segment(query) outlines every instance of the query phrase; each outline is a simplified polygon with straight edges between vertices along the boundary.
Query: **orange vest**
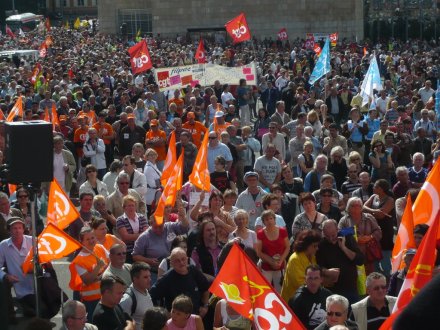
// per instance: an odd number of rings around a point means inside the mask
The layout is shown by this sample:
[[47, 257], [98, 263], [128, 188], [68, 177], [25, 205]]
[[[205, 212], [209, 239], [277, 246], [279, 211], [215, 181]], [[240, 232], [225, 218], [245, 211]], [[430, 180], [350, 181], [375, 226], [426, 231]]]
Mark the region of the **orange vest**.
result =
[[110, 251], [110, 249], [113, 245], [122, 243], [116, 238], [116, 237], [111, 234], [107, 234], [106, 233], [105, 238], [103, 245], [107, 250], [108, 251]]
[[[90, 301], [97, 300], [101, 298], [100, 287], [100, 282], [99, 280], [88, 285], [83, 282], [76, 269], [76, 265], [90, 272], [96, 267], [97, 263], [96, 257], [90, 254], [86, 255], [79, 253], [71, 263], [69, 267], [71, 274], [71, 279], [69, 285], [72, 290], [79, 291], [81, 296], [82, 300], [86, 301]], [[109, 262], [106, 249], [100, 244], [96, 244], [93, 250], [94, 254], [104, 261], [107, 267]], [[104, 267], [101, 272], [102, 273], [106, 267]]]

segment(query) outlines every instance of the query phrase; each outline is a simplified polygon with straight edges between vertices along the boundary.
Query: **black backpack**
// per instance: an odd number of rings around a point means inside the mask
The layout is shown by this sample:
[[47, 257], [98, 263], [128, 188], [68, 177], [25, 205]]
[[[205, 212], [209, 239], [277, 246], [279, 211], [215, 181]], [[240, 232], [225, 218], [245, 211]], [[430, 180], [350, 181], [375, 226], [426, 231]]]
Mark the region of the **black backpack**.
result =
[[130, 316], [131, 316], [135, 313], [137, 306], [137, 299], [134, 291], [132, 287], [131, 286], [127, 288], [126, 293], [131, 297], [132, 303], [131, 312]]

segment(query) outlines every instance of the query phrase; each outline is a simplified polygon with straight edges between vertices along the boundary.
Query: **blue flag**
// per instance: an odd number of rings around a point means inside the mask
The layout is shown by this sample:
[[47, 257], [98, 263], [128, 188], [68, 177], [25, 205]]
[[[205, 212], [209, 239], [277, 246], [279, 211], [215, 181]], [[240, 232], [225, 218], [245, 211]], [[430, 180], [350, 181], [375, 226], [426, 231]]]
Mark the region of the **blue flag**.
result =
[[374, 97], [373, 90], [379, 91], [383, 89], [379, 70], [375, 55], [373, 55], [370, 64], [369, 68], [362, 83], [360, 94], [363, 98], [362, 106], [363, 105], [367, 104], [371, 98], [372, 103], [374, 101]]
[[310, 77], [309, 82], [311, 84], [313, 84], [323, 76], [327, 73], [330, 72], [330, 59], [329, 42], [329, 38], [327, 38], [325, 44], [321, 53], [316, 63], [312, 73]]

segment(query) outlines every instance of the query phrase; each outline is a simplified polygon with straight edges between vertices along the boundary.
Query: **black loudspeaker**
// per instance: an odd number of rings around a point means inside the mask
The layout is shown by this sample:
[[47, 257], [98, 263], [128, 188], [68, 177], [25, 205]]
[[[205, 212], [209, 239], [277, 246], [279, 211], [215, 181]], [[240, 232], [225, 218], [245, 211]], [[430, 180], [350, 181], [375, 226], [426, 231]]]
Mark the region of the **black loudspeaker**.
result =
[[10, 122], [5, 124], [6, 161], [8, 165], [8, 170], [7, 179], [9, 183], [34, 183], [49, 182], [53, 180], [53, 137], [52, 124], [39, 120], [34, 121]]

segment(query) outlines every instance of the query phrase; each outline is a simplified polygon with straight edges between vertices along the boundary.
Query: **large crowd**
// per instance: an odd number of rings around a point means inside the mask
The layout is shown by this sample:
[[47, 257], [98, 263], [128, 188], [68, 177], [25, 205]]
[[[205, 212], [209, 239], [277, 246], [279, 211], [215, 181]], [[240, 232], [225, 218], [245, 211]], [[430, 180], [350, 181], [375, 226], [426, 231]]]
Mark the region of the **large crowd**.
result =
[[[24, 105], [23, 121], [45, 119], [46, 110], [55, 106], [59, 124], [54, 126], [53, 174], [67, 195], [78, 204], [80, 216], [66, 231], [84, 247], [69, 257], [73, 298], [63, 307], [63, 329], [190, 329], [252, 329], [252, 323], [233, 310], [226, 300], [210, 295], [208, 289], [234, 243], [239, 243], [307, 329], [377, 329], [390, 314], [416, 249], [406, 249], [402, 270], [391, 272], [391, 253], [408, 194], [413, 201], [440, 153], [439, 121], [435, 109], [439, 62], [437, 41], [402, 42], [393, 40], [378, 44], [341, 41], [331, 49], [331, 71], [311, 86], [309, 80], [317, 55], [299, 39], [288, 43], [266, 39], [236, 46], [205, 40], [208, 62], [226, 66], [238, 66], [255, 62], [258, 74], [258, 86], [248, 86], [244, 79], [230, 85], [218, 80], [213, 86], [188, 86], [163, 93], [154, 79], [154, 69], [132, 76], [127, 48], [135, 41], [101, 34], [94, 29], [52, 29], [47, 56], [37, 60], [43, 68], [35, 83], [30, 82], [36, 59], [16, 56], [0, 61], [0, 107], [6, 117], [20, 96]], [[20, 266], [32, 245], [29, 191], [21, 186], [12, 194], [3, 180], [0, 196], [0, 265], [8, 268], [0, 271], [0, 277], [10, 293], [12, 287], [24, 315], [35, 316], [35, 294], [31, 274], [23, 274]], [[154, 68], [194, 64], [197, 45], [181, 37], [170, 39], [149, 36], [147, 40]], [[183, 184], [174, 205], [166, 205], [163, 223], [156, 223], [154, 212], [163, 189], [161, 177], [169, 147], [175, 147], [178, 156], [184, 151]], [[211, 189], [203, 193], [189, 181], [204, 135], [209, 137], [207, 157]], [[365, 104], [360, 88], [372, 56], [376, 56], [384, 87]], [[47, 36], [37, 31], [12, 39], [8, 36], [0, 37], [2, 49], [37, 49]], [[36, 222], [37, 233], [43, 231], [48, 184], [42, 184]], [[419, 225], [413, 229], [417, 247], [429, 226]], [[4, 128], [0, 130], [0, 161], [6, 165]], [[9, 296], [9, 321], [15, 321], [15, 308]], [[53, 317], [43, 300], [40, 316]], [[175, 146], [169, 143], [174, 132]]]

